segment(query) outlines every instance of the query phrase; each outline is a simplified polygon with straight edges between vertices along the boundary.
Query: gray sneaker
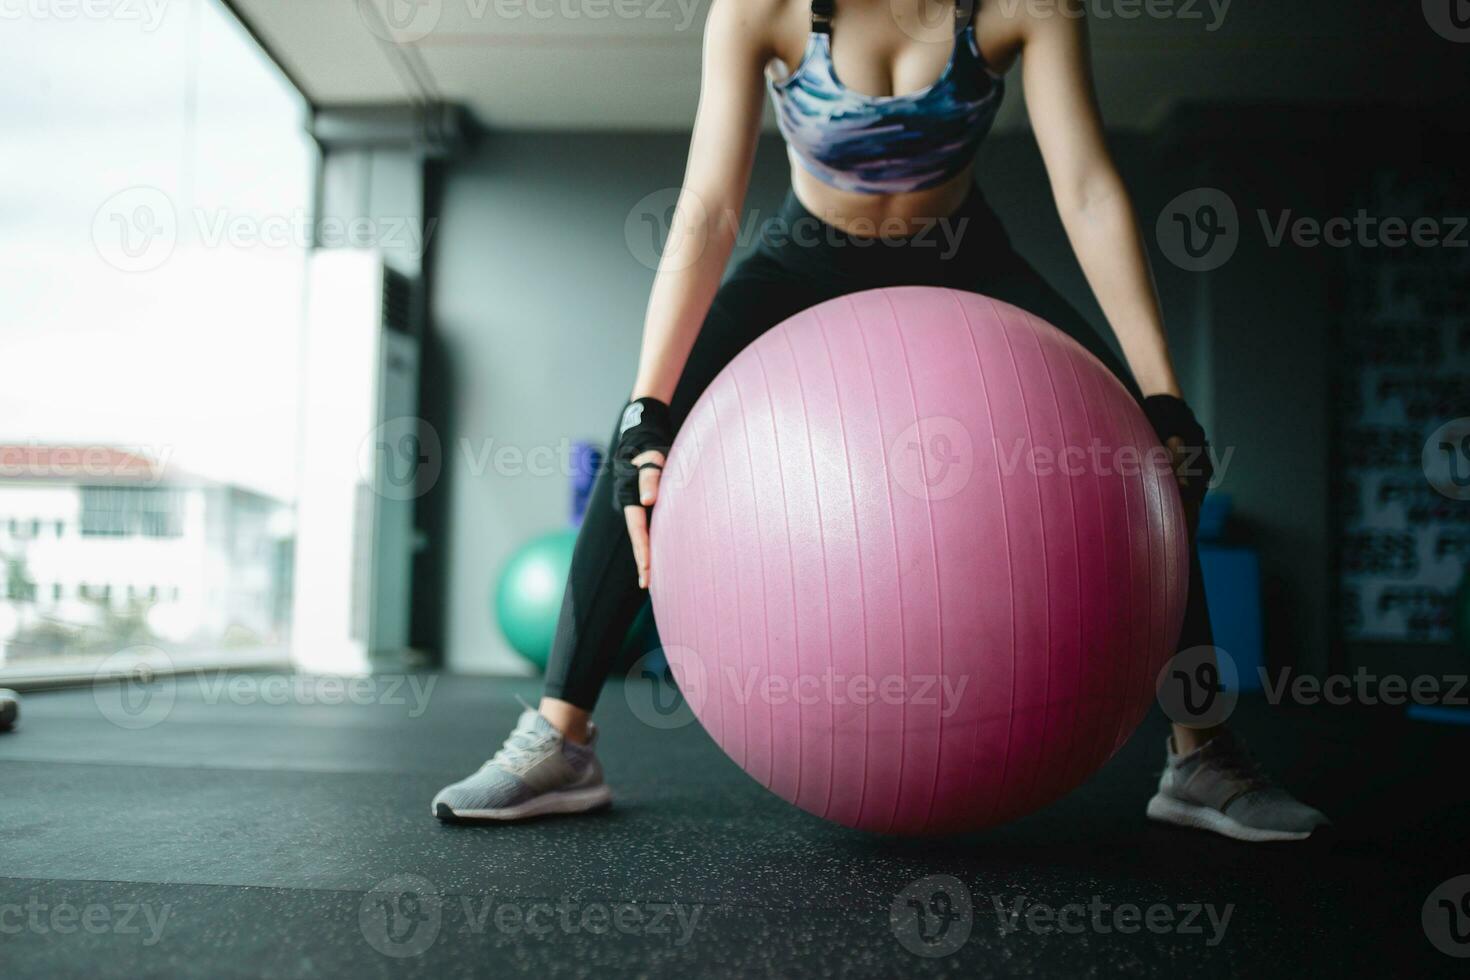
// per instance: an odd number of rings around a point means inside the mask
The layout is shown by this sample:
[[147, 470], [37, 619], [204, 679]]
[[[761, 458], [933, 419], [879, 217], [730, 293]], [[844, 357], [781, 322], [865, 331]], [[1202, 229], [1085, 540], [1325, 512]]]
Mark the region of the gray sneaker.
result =
[[1166, 740], [1166, 763], [1157, 792], [1149, 801], [1146, 814], [1153, 820], [1212, 831], [1235, 839], [1254, 842], [1300, 840], [1309, 837], [1314, 829], [1329, 822], [1322, 813], [1300, 802], [1262, 773], [1240, 740], [1226, 731], [1192, 752], [1182, 755], [1175, 754], [1172, 736]]
[[560, 732], [538, 712], [529, 708], [522, 713], [516, 727], [497, 754], [472, 775], [441, 790], [430, 805], [435, 816], [444, 820], [509, 821], [546, 814], [581, 812], [608, 805], [612, 798], [593, 748], [596, 737], [595, 727], [586, 746], [566, 741]]

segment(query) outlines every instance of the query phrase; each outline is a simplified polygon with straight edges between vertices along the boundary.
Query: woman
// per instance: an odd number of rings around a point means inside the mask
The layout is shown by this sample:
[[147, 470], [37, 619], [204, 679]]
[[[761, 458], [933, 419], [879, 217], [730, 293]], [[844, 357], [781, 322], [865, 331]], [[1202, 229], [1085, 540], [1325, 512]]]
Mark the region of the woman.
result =
[[[651, 577], [647, 509], [656, 503], [663, 455], [698, 395], [737, 353], [765, 330], [812, 304], [857, 290], [903, 284], [946, 286], [988, 294], [1029, 310], [1071, 334], [1129, 385], [1174, 459], [1191, 525], [1210, 477], [1203, 431], [1181, 398], [1146, 257], [1128, 197], [1107, 150], [1093, 94], [1081, 4], [983, 4], [926, 0], [945, 19], [924, 25], [918, 0], [714, 0], [706, 26], [702, 89], [683, 189], [649, 302], [638, 374], [577, 543], [541, 704], [526, 713], [499, 753], [476, 773], [440, 792], [432, 806], [443, 819], [497, 820], [592, 809], [611, 800], [594, 752], [590, 714]], [[1127, 360], [1127, 371], [1092, 328], [1015, 251], [972, 180], [973, 159], [1005, 93], [1004, 73], [1022, 55], [1027, 105], [1067, 235]], [[1175, 726], [1149, 816], [1249, 840], [1301, 839], [1326, 819], [1268, 782], [1224, 729]], [[793, 190], [764, 231], [761, 246], [720, 285], [735, 239], [761, 120], [763, 75], [788, 145]], [[1181, 649], [1212, 643], [1196, 555]]]

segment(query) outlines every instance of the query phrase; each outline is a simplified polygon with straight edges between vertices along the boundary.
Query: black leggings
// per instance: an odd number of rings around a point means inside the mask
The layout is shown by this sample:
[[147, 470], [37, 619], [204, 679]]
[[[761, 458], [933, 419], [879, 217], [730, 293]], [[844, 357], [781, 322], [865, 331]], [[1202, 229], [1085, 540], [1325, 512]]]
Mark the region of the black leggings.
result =
[[[899, 285], [942, 286], [982, 293], [1023, 308], [1063, 330], [1092, 352], [1138, 396], [1138, 390], [1128, 371], [1089, 323], [1011, 248], [1007, 234], [975, 187], [955, 214], [906, 239], [881, 236], [861, 238], [847, 235], [808, 212], [790, 192], [779, 211], [762, 226], [759, 248], [736, 266], [715, 297], [672, 398], [671, 409], [675, 426], [681, 425], [700, 394], [740, 351], [772, 326], [819, 302], [860, 290]], [[612, 506], [611, 470], [605, 466], [598, 477], [578, 539], [546, 674], [545, 694], [591, 710], [618, 656], [627, 630], [648, 596], [638, 586], [634, 557], [624, 518]], [[1191, 580], [1179, 649], [1213, 643], [1196, 550], [1191, 543]]]

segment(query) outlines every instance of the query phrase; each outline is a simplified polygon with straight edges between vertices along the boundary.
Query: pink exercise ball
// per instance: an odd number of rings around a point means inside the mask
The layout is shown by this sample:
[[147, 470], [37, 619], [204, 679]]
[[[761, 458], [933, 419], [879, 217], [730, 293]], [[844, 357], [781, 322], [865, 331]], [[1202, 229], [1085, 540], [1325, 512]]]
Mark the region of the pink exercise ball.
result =
[[754, 779], [803, 810], [850, 827], [893, 834], [949, 833], [990, 827], [1034, 811], [1082, 784], [1130, 737], [1152, 701], [1156, 674], [1175, 649], [1185, 604], [1189, 559], [1182, 508], [1163, 450], [1125, 386], [1077, 342], [1029, 313], [986, 296], [941, 288], [903, 287], [867, 291], [821, 303], [774, 327], [737, 356], [698, 400], [671, 450], [652, 529], [652, 595], [658, 627], [671, 668], [696, 716], [722, 749]]

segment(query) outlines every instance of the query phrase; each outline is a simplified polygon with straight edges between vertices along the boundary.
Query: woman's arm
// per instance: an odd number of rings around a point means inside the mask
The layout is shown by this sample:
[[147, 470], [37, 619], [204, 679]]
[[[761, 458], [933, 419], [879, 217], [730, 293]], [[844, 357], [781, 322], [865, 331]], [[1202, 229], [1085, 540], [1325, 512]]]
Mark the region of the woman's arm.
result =
[[706, 22], [700, 97], [682, 189], [646, 311], [642, 350], [632, 397], [650, 397], [668, 403], [722, 277], [735, 241], [757, 141], [763, 101], [763, 70], [769, 55], [764, 4], [743, 0], [714, 0]]
[[[761, 0], [714, 0], [705, 25], [701, 90], [684, 180], [646, 311], [642, 347], [632, 400], [650, 398], [667, 406], [720, 283], [735, 242], [759, 132], [763, 95], [763, 71], [771, 51], [767, 36], [771, 3]], [[649, 448], [625, 462], [630, 499], [635, 471], [639, 504], [624, 504], [623, 509], [633, 547], [641, 587], [648, 587], [650, 556], [647, 508], [656, 502], [664, 452]], [[624, 416], [625, 429], [647, 415]], [[656, 415], [667, 416], [667, 409], [649, 405]], [[649, 445], [662, 440], [644, 440], [638, 445]]]
[[1023, 82], [1028, 110], [1049, 177], [1056, 205], [1076, 256], [1144, 395], [1181, 395], [1168, 350], [1157, 296], [1131, 201], [1107, 149], [1093, 87], [1083, 6], [1080, 0], [1065, 0], [1066, 13], [1061, 4], [1044, 6], [1023, 17]]

